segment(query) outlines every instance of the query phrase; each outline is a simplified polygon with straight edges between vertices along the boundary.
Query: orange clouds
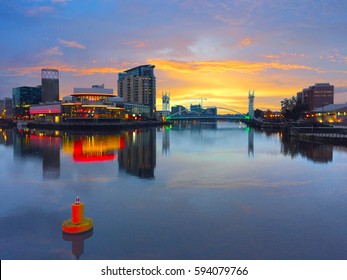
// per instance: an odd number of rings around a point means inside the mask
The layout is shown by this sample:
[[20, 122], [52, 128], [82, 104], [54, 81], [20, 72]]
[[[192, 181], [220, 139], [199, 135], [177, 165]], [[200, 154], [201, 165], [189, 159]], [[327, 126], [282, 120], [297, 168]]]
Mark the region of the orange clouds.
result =
[[94, 68], [83, 68], [78, 70], [75, 75], [78, 76], [88, 75], [101, 74], [117, 74], [124, 71], [126, 69], [122, 69], [110, 67], [99, 67]]
[[[216, 106], [229, 108], [246, 113], [248, 104], [247, 94], [249, 89], [255, 89], [256, 96], [255, 106], [261, 109], [279, 110], [281, 99], [297, 94], [301, 77], [297, 75], [297, 70], [319, 73], [317, 69], [302, 64], [286, 64], [275, 61], [268, 62], [264, 61], [255, 62], [238, 60], [192, 61], [180, 61], [160, 59], [152, 59], [145, 62], [155, 65], [155, 74], [157, 78], [157, 107], [160, 111], [161, 105], [160, 95], [161, 91], [171, 91], [171, 105], [182, 105], [187, 106], [191, 103], [198, 104], [197, 98], [207, 98], [203, 106]], [[135, 65], [123, 62], [113, 67], [77, 67], [65, 64], [54, 63], [32, 67], [1, 69], [8, 76], [34, 76], [39, 77], [42, 68], [50, 68], [57, 69], [65, 75], [65, 80], [70, 79], [70, 85], [65, 84], [67, 90], [74, 87], [77, 82], [73, 77], [89, 76], [98, 75], [97, 79], [110, 84], [115, 84], [119, 73]], [[52, 53], [59, 50], [51, 49]], [[293, 87], [293, 78], [296, 82]], [[92, 78], [86, 78], [86, 81]]]
[[276, 54], [268, 54], [263, 57], [273, 59], [288, 58], [304, 58], [305, 56], [304, 54], [300, 53], [293, 53], [281, 52], [281, 53], [274, 55]]
[[156, 60], [149, 60], [148, 62], [155, 65], [162, 70], [167, 71], [173, 71], [177, 72], [186, 73], [195, 71], [204, 72], [204, 71], [211, 72], [231, 72], [252, 73], [256, 73], [261, 71], [265, 71], [269, 69], [292, 70], [302, 69], [307, 70], [317, 71], [319, 70], [308, 66], [296, 64], [282, 64], [278, 62], [252, 62], [235, 60], [215, 61], [192, 61], [188, 62], [168, 60]]
[[[182, 105], [187, 106], [191, 103], [199, 103], [193, 98], [207, 98], [204, 106], [217, 106], [229, 108], [242, 112], [247, 112], [248, 108], [248, 99], [247, 94], [249, 89], [255, 89], [256, 97], [255, 106], [262, 109], [279, 110], [281, 100], [285, 97], [289, 97], [296, 94], [297, 89], [291, 85], [290, 80], [292, 76], [296, 76], [296, 71], [309, 71], [317, 73], [319, 70], [306, 65], [296, 64], [286, 64], [275, 61], [270, 62], [262, 61], [255, 62], [238, 60], [202, 61], [180, 61], [157, 59], [153, 59], [146, 62], [156, 65], [157, 77], [159, 77], [157, 84], [158, 93], [163, 87], [163, 90], [169, 90], [171, 94], [171, 101], [172, 105]], [[283, 73], [288, 71], [292, 71], [288, 74]]]

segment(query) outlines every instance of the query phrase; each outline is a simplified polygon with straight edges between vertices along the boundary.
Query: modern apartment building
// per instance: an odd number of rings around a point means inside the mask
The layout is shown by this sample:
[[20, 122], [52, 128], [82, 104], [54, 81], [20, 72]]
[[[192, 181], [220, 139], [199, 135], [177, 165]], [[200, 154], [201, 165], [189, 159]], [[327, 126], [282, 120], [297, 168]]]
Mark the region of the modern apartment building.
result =
[[308, 106], [308, 110], [311, 111], [317, 108], [319, 108], [334, 103], [334, 86], [329, 84], [330, 83], [317, 83], [313, 86], [311, 86], [302, 90], [302, 91], [297, 93], [297, 102], [301, 104], [305, 104]]
[[135, 103], [136, 104], [145, 105], [150, 107], [150, 116], [153, 117], [155, 116], [156, 108], [156, 78], [154, 74], [155, 65], [143, 65], [128, 70], [118, 75], [118, 96], [122, 97], [125, 102]]
[[50, 102], [59, 101], [59, 71], [54, 69], [43, 69], [41, 70], [42, 90], [42, 101], [43, 103]]

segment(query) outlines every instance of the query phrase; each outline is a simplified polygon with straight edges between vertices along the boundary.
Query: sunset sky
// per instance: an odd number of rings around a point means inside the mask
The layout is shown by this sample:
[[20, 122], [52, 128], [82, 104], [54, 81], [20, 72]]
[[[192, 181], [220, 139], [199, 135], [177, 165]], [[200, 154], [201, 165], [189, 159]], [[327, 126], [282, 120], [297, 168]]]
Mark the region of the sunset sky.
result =
[[228, 107], [240, 112], [247, 112], [247, 95], [249, 90], [255, 90], [255, 108], [279, 110], [281, 99], [295, 95], [303, 88], [322, 82], [329, 82], [335, 86], [335, 103], [347, 103], [347, 0], [322, 0], [294, 1], [271, 0], [267, 1], [253, 0], [226, 0], [222, 1], [202, 0], [128, 0], [13, 0], [1, 1], [0, 18], [1, 37], [0, 80], [0, 98], [12, 97], [12, 88], [20, 86], [35, 86], [41, 83], [40, 76], [42, 68], [54, 68], [60, 70], [60, 97], [71, 94], [74, 87], [89, 87], [95, 84], [103, 84], [117, 93], [118, 72], [144, 64], [154, 64], [157, 81], [157, 109], [161, 109], [161, 95], [163, 90], [171, 93], [171, 106], [180, 104], [187, 106], [192, 103], [199, 103], [199, 98], [205, 98], [203, 105]]

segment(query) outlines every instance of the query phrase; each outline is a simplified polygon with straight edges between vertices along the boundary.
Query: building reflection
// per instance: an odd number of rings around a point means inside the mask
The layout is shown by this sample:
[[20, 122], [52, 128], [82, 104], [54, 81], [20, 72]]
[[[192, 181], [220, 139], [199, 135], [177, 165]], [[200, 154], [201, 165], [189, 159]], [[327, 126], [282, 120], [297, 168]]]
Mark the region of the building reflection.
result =
[[40, 132], [35, 130], [31, 131], [27, 130], [20, 130], [18, 131], [14, 131], [13, 143], [14, 147], [14, 157], [27, 158], [37, 158], [42, 160], [43, 178], [48, 179], [56, 179], [60, 178], [60, 151], [61, 139], [59, 135], [59, 132], [55, 131]]
[[252, 128], [247, 128], [248, 130], [248, 157], [250, 157], [254, 158], [254, 129]]
[[167, 126], [162, 129], [162, 154], [164, 155], [168, 155], [170, 152], [170, 133], [171, 127], [169, 126]]
[[[141, 178], [154, 178], [154, 170], [156, 163], [156, 129], [129, 131], [124, 132], [121, 134], [100, 134], [81, 132], [70, 133], [66, 132], [51, 131], [31, 130], [14, 130], [13, 138], [14, 158], [34, 158], [42, 160], [43, 172], [43, 178], [48, 179], [56, 179], [60, 178], [60, 171], [61, 165], [60, 160], [61, 156], [60, 151], [65, 154], [70, 155], [73, 162], [78, 163], [93, 163], [118, 160], [120, 170], [124, 170], [131, 175], [135, 175]], [[2, 134], [1, 143], [9, 143], [10, 133], [6, 134]]]
[[178, 121], [173, 121], [172, 124], [172, 129], [177, 130], [190, 130], [193, 132], [199, 131], [200, 132], [204, 129], [217, 129], [218, 127], [218, 121], [214, 120], [209, 121], [193, 120], [182, 120]]
[[12, 129], [1, 129], [0, 127], [0, 145], [9, 146], [13, 145], [13, 133]]
[[142, 130], [126, 131], [124, 134], [124, 140], [125, 142], [124, 149], [119, 151], [118, 157], [119, 165], [120, 170], [135, 176], [146, 179], [150, 179], [154, 178], [154, 171], [156, 164], [156, 129], [149, 129], [147, 130]]
[[333, 161], [333, 145], [314, 142], [298, 141], [300, 140], [294, 139], [282, 138], [281, 153], [292, 158], [294, 158], [300, 155], [316, 163], [328, 163]]
[[91, 163], [116, 160], [117, 156], [117, 151], [124, 148], [124, 137], [120, 135], [114, 135], [110, 134], [102, 135], [95, 134], [85, 135], [73, 135], [63, 134], [62, 149], [63, 153], [70, 154], [74, 162], [81, 163]]

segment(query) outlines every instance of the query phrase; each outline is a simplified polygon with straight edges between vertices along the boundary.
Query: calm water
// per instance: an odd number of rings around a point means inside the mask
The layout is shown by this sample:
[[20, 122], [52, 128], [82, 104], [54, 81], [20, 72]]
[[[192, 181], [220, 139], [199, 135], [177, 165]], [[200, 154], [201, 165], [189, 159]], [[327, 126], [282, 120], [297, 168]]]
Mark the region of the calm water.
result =
[[[311, 143], [284, 141], [279, 133], [268, 134], [247, 128], [237, 123], [220, 122], [216, 123], [183, 123], [170, 127], [102, 134], [98, 133], [62, 133], [51, 131], [20, 131], [0, 130], [0, 259], [73, 259], [77, 256], [81, 259], [347, 259], [347, 148]], [[94, 230], [84, 235], [72, 236], [62, 235], [61, 222], [71, 217], [71, 204], [78, 195], [85, 204], [85, 216], [94, 219]]]

